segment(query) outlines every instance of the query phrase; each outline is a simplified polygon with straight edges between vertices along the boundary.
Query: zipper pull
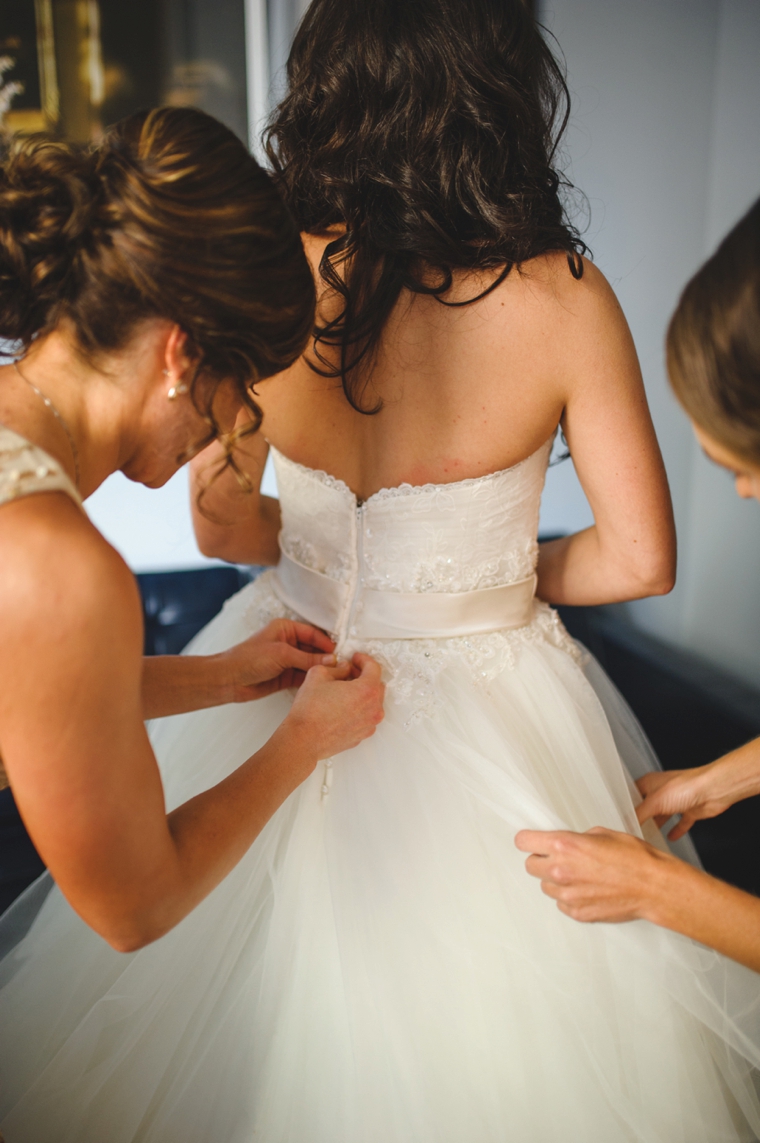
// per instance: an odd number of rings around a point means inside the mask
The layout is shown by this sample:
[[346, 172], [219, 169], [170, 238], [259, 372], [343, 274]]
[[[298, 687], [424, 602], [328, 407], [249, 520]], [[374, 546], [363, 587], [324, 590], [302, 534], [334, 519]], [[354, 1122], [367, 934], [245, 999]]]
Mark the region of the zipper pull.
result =
[[329, 758], [324, 761], [324, 766], [323, 781], [321, 787], [321, 797], [320, 799], [323, 803], [329, 795], [333, 779], [333, 759]]

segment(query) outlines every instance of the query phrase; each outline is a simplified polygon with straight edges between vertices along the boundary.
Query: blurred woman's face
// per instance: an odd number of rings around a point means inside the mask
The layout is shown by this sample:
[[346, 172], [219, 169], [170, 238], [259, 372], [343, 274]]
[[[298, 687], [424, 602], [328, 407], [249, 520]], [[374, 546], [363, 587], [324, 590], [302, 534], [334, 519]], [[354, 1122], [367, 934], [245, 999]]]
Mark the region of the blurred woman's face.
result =
[[734, 453], [725, 446], [712, 438], [701, 428], [692, 422], [695, 435], [704, 452], [710, 460], [732, 473], [734, 477], [735, 488], [738, 495], [745, 499], [755, 498], [760, 501], [760, 464], [755, 465]]

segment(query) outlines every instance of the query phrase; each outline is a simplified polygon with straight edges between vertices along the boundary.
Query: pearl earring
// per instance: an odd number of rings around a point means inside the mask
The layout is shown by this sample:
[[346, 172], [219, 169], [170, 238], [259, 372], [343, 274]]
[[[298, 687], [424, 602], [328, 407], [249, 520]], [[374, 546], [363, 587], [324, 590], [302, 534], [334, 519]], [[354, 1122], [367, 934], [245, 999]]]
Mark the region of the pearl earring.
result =
[[[167, 393], [167, 398], [170, 400], [174, 400], [180, 395], [188, 392], [188, 386], [183, 382], [178, 382], [170, 387]], [[168, 370], [163, 372], [168, 376]]]

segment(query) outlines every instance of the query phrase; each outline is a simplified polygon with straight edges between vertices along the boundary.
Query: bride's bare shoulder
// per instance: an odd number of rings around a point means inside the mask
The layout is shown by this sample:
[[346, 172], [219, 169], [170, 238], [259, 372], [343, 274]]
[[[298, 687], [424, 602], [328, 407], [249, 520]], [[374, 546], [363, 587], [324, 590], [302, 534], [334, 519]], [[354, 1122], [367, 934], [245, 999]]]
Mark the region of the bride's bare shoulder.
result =
[[604, 275], [588, 257], [580, 257], [571, 264], [565, 252], [552, 252], [523, 263], [511, 276], [513, 290], [522, 296], [526, 307], [555, 321], [577, 323], [578, 319], [598, 320], [606, 316], [621, 315], [620, 305], [612, 288]]
[[507, 339], [518, 330], [549, 364], [561, 361], [564, 374], [571, 372], [570, 364], [575, 353], [586, 353], [591, 345], [630, 343], [630, 333], [618, 299], [603, 273], [587, 258], [581, 258], [582, 273], [572, 272], [567, 256], [563, 251], [537, 257], [515, 269], [500, 289], [494, 292], [494, 309], [502, 314], [501, 323], [504, 335]]

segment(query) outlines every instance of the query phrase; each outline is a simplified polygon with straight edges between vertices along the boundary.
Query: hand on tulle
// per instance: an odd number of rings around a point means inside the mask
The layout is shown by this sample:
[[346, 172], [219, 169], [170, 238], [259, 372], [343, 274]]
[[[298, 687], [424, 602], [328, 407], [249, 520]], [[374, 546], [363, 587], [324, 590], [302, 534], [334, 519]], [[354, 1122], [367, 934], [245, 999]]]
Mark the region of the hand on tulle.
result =
[[229, 674], [236, 701], [248, 701], [260, 698], [282, 689], [301, 686], [311, 667], [335, 664], [334, 643], [324, 632], [309, 624], [280, 618], [274, 620], [256, 634], [221, 655], [225, 671]]
[[636, 809], [640, 824], [653, 818], [659, 828], [676, 814], [682, 815], [679, 821], [668, 833], [668, 838], [674, 842], [687, 833], [695, 821], [713, 817], [725, 811], [737, 799], [732, 794], [732, 784], [725, 769], [715, 763], [696, 769], [648, 773], [635, 783], [645, 800]]
[[660, 853], [646, 842], [627, 834], [596, 827], [582, 834], [569, 831], [520, 831], [515, 837], [517, 848], [530, 854], [525, 863], [528, 874], [540, 879], [542, 892], [555, 900], [561, 912], [576, 920], [586, 922], [624, 922], [648, 917], [652, 906], [650, 898], [656, 879], [653, 875], [664, 861], [677, 861], [672, 856]]
[[373, 734], [384, 716], [383, 706], [385, 689], [379, 664], [366, 654], [356, 653], [350, 662], [345, 661], [333, 666], [316, 666], [309, 671], [290, 712], [288, 720], [306, 725], [310, 742], [316, 747], [318, 759], [325, 759], [355, 746]]

